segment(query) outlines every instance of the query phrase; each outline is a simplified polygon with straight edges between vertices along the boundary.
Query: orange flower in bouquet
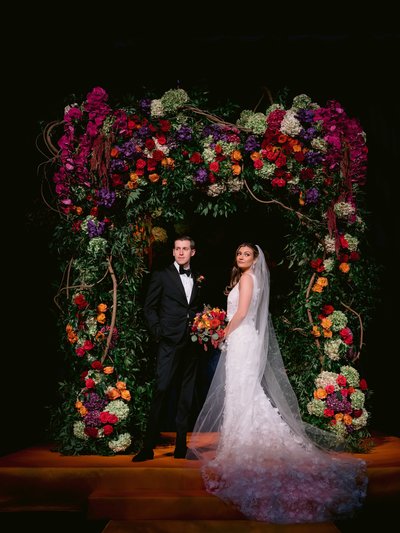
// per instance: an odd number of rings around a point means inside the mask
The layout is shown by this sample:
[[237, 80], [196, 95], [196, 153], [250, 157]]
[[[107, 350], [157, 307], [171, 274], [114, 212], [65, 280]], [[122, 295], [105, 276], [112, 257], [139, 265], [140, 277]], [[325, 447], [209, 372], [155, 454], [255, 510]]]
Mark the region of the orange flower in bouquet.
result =
[[206, 352], [211, 344], [212, 348], [217, 348], [220, 341], [224, 336], [224, 331], [228, 321], [226, 315], [226, 311], [217, 307], [212, 308], [208, 305], [206, 305], [202, 312], [197, 313], [191, 327], [191, 340], [194, 342], [199, 342], [203, 347]]

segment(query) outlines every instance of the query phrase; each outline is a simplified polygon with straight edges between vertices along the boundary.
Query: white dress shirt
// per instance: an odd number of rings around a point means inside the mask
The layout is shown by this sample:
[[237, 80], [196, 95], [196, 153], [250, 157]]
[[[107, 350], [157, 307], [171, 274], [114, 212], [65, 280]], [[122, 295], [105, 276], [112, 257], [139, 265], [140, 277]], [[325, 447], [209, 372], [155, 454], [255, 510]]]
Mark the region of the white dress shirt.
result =
[[[188, 303], [190, 302], [191, 294], [193, 287], [193, 285], [194, 281], [192, 276], [188, 276], [187, 274], [180, 274], [180, 277], [184, 288]], [[180, 268], [178, 263], [175, 260], [174, 264], [179, 274], [179, 272]]]

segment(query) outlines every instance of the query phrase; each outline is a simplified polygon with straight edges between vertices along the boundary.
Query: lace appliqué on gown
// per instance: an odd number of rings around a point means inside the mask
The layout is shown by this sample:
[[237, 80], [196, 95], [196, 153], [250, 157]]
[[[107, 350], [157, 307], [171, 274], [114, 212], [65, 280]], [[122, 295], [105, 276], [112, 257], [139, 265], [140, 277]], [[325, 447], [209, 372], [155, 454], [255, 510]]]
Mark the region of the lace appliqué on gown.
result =
[[[268, 399], [260, 383], [258, 357], [259, 350], [254, 348], [258, 341], [254, 320], [254, 311], [257, 294], [255, 290], [252, 304], [246, 318], [236, 330], [231, 333], [223, 348], [226, 352], [226, 384], [223, 422], [216, 456], [201, 468], [206, 490], [233, 505], [249, 518], [274, 523], [291, 523], [329, 521], [350, 516], [361, 507], [366, 494], [367, 480], [365, 462], [349, 455], [323, 451], [307, 440], [293, 434], [276, 409]], [[238, 300], [238, 285], [229, 294], [227, 312], [230, 318], [236, 309]]]

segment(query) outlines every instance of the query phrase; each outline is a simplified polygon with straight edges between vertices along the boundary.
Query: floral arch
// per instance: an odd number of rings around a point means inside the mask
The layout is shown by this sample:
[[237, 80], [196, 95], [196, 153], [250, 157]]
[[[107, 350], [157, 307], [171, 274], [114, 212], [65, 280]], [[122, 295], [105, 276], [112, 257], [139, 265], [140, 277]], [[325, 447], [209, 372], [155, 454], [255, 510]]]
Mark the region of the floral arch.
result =
[[357, 449], [369, 434], [368, 385], [358, 368], [364, 343], [365, 328], [374, 304], [374, 293], [368, 290], [377, 271], [368, 254], [363, 187], [367, 171], [367, 147], [365, 135], [357, 119], [349, 118], [339, 102], [329, 101], [323, 108], [305, 95], [296, 96], [288, 107], [282, 102], [272, 104], [264, 111], [239, 110], [231, 105], [208, 111], [204, 95], [190, 96], [182, 89], [171, 89], [158, 98], [142, 98], [123, 105], [111, 105], [105, 89], [95, 86], [81, 103], [73, 103], [65, 108], [63, 120], [50, 123], [42, 133], [51, 156], [46, 167], [46, 204], [55, 214], [53, 248], [57, 254], [62, 277], [55, 300], [59, 309], [60, 349], [66, 364], [65, 379], [60, 385], [61, 402], [54, 413], [51, 428], [62, 454], [113, 454], [140, 449], [150, 397], [154, 363], [147, 356], [149, 339], [141, 314], [141, 288], [144, 276], [150, 271], [153, 248], [167, 240], [167, 224], [183, 225], [191, 213], [225, 219], [255, 202], [277, 208], [290, 229], [285, 251], [296, 280], [281, 315], [274, 320], [288, 373], [297, 394], [303, 417], [313, 424], [336, 432], [351, 449]]

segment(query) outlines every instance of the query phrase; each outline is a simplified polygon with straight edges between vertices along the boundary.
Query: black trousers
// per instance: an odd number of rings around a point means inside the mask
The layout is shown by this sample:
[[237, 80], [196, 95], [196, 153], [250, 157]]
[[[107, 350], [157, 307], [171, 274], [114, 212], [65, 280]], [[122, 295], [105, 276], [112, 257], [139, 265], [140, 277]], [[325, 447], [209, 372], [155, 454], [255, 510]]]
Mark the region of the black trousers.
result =
[[175, 348], [162, 340], [159, 345], [157, 356], [156, 379], [144, 442], [144, 448], [151, 449], [155, 447], [160, 430], [162, 419], [162, 415], [166, 407], [165, 403], [169, 397], [172, 386], [176, 386], [177, 393], [176, 418], [176, 430], [178, 435], [186, 434], [190, 427], [190, 416], [193, 400], [200, 354], [197, 344], [193, 343], [190, 339], [189, 332]]

